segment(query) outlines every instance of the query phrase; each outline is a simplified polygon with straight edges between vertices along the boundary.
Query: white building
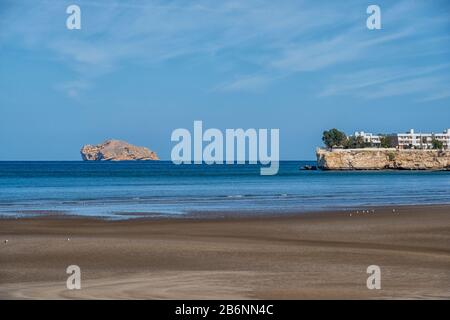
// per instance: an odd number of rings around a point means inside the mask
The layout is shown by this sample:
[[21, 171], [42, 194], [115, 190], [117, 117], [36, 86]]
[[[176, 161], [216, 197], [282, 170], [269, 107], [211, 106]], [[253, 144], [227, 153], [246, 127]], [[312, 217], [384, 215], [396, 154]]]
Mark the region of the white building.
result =
[[416, 133], [413, 128], [409, 132], [403, 133], [399, 133], [384, 135], [376, 135], [362, 131], [354, 133], [353, 137], [363, 137], [364, 141], [371, 144], [372, 146], [377, 147], [381, 146], [381, 138], [384, 136], [388, 137], [390, 145], [393, 147], [397, 147], [401, 149], [409, 149], [413, 148], [418, 149], [433, 149], [432, 142], [435, 139], [443, 143], [443, 149], [450, 149], [450, 129], [446, 129], [443, 133]]
[[373, 133], [367, 133], [363, 131], [359, 131], [361, 132], [355, 132], [354, 135], [356, 137], [363, 137], [365, 143], [366, 142], [371, 144], [374, 146], [380, 146], [381, 142], [381, 136], [372, 134]]
[[446, 129], [443, 133], [415, 133], [414, 129], [412, 129], [406, 133], [400, 133], [392, 135], [388, 135], [393, 138], [394, 144], [400, 148], [404, 149], [407, 148], [432, 149], [432, 143], [433, 139], [443, 142], [443, 149], [448, 149], [450, 145], [450, 129]]

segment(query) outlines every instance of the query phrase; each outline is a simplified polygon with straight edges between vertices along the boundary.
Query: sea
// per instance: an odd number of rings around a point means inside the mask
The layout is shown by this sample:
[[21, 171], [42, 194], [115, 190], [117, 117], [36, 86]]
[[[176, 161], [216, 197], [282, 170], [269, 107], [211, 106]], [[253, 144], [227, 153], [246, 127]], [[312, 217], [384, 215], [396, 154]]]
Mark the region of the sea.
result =
[[195, 217], [199, 215], [254, 214], [279, 214], [322, 211], [327, 210], [345, 210], [378, 206], [388, 206], [436, 204], [450, 204], [450, 172], [438, 171], [343, 171], [299, 170], [306, 165], [316, 165], [315, 161], [280, 161], [279, 174], [272, 176], [260, 176], [260, 165], [241, 164], [227, 165], [176, 165], [169, 161], [115, 162], [87, 162], [79, 161], [39, 162], [1, 161], [0, 166], [0, 218], [20, 218], [47, 214], [96, 217], [106, 219], [126, 219], [148, 217]]

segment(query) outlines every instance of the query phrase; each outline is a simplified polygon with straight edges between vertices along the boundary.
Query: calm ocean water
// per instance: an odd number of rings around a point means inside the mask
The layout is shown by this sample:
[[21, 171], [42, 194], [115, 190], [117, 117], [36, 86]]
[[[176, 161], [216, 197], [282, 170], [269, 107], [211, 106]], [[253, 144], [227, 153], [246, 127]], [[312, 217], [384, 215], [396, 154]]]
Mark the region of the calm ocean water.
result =
[[62, 213], [120, 219], [148, 215], [177, 215], [195, 212], [261, 212], [280, 213], [379, 205], [432, 204], [450, 204], [450, 172], [414, 172], [410, 171], [352, 172], [300, 171], [298, 167], [315, 162], [295, 161], [281, 162], [279, 174], [275, 176], [259, 176], [259, 165], [174, 165], [169, 161], [153, 162], [0, 162], [0, 216], [22, 217], [47, 211]]

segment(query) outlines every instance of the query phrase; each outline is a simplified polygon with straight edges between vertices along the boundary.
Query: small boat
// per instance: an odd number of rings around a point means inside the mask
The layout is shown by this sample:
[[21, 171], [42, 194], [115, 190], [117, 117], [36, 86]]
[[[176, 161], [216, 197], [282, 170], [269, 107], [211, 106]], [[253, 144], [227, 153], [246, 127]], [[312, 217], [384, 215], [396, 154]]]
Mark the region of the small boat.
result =
[[317, 170], [317, 166], [313, 165], [306, 165], [302, 167], [301, 166], [300, 170]]

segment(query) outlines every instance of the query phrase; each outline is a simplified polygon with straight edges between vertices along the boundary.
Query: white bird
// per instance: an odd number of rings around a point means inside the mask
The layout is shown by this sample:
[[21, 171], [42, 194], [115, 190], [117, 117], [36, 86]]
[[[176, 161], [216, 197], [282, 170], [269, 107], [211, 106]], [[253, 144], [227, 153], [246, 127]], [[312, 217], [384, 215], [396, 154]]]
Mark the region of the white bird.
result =
[[70, 241], [70, 238], [67, 238], [67, 241]]
[[8, 243], [8, 240], [5, 240], [4, 242], [5, 244]]

